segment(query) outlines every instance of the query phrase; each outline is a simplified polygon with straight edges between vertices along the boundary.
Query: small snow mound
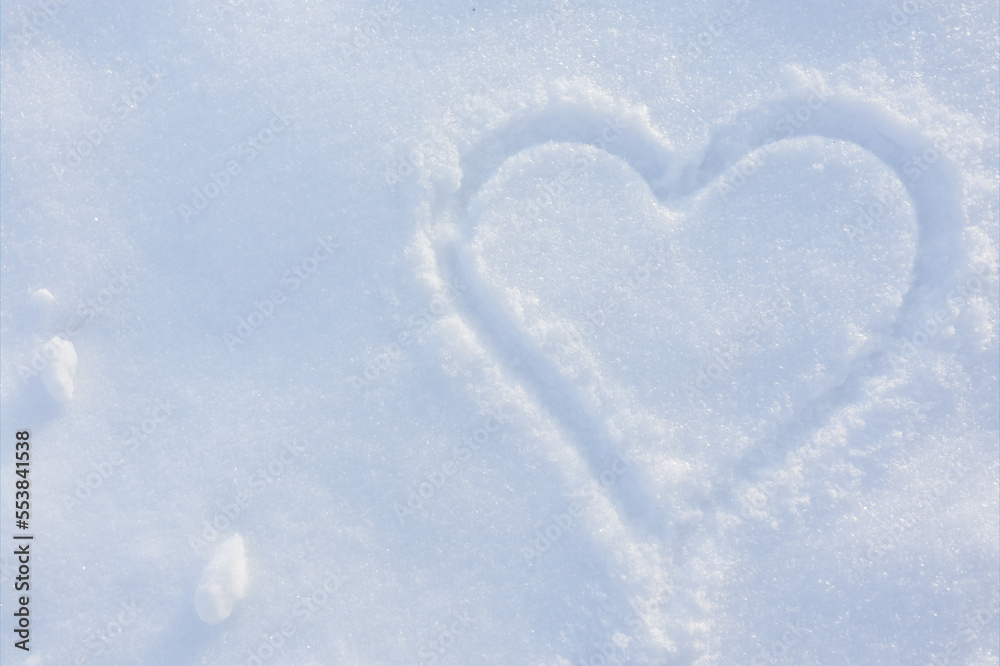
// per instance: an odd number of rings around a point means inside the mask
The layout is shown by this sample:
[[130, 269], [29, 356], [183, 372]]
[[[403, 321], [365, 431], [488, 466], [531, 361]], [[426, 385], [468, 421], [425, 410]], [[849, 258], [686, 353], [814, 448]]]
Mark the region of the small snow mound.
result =
[[246, 561], [243, 538], [237, 533], [221, 544], [203, 571], [199, 585], [194, 596], [194, 604], [199, 617], [208, 624], [219, 624], [231, 614], [235, 601], [245, 597], [247, 585]]
[[74, 390], [74, 380], [78, 358], [73, 344], [56, 335], [43, 346], [44, 353], [49, 362], [42, 373], [42, 381], [52, 396], [59, 402], [67, 402], [73, 398]]
[[49, 290], [42, 288], [33, 292], [30, 299], [31, 304], [39, 311], [44, 311], [55, 302], [55, 298]]

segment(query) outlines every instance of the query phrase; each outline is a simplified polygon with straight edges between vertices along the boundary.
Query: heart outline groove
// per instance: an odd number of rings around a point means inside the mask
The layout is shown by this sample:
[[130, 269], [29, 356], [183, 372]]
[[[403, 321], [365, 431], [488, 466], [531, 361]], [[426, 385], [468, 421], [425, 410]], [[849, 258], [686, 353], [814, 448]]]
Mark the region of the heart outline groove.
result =
[[[642, 114], [624, 107], [600, 109], [591, 100], [551, 99], [547, 105], [512, 116], [458, 155], [459, 182], [435, 185], [422, 231], [432, 249], [432, 270], [439, 280], [453, 275], [468, 285], [455, 300], [456, 310], [484, 349], [490, 351], [568, 438], [595, 479], [621, 452], [602, 419], [585, 405], [576, 386], [518, 323], [506, 305], [478, 274], [472, 244], [477, 229], [469, 214], [471, 203], [507, 162], [526, 150], [547, 144], [588, 144], [622, 160], [644, 180], [658, 204], [665, 206], [696, 195], [753, 152], [787, 140], [815, 137], [851, 143], [873, 155], [900, 180], [913, 208], [917, 233], [910, 281], [892, 324], [873, 349], [851, 359], [845, 379], [798, 409], [789, 421], [719, 473], [721, 478], [738, 467], [749, 477], [767, 463], [767, 454], [786, 441], [808, 438], [831, 415], [860, 396], [866, 381], [890, 371], [890, 355], [896, 342], [910, 339], [933, 307], [955, 285], [967, 262], [961, 238], [965, 222], [958, 171], [927, 137], [893, 117], [889, 111], [851, 91], [820, 92], [800, 78], [786, 95], [739, 113], [732, 121], [715, 127], [698, 160], [680, 163], [671, 147]], [[641, 472], [632, 473], [631, 483], [616, 483], [605, 490], [629, 535], [656, 548], [670, 548], [675, 559], [681, 555], [678, 535], [668, 532], [662, 511]], [[736, 504], [731, 492], [714, 486], [692, 500], [709, 509]], [[930, 151], [938, 156], [914, 179], [908, 170], [914, 158]], [[609, 116], [628, 117], [613, 142], [602, 136]]]

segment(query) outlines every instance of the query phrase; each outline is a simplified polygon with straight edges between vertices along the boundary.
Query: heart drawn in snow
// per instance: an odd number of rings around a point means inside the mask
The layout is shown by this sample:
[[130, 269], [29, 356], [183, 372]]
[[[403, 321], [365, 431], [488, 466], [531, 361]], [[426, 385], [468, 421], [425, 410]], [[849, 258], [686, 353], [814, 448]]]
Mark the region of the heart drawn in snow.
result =
[[[930, 141], [876, 104], [850, 92], [832, 93], [820, 80], [807, 85], [801, 77], [787, 96], [739, 114], [730, 124], [713, 128], [710, 141], [697, 159], [684, 163], [641, 112], [596, 100], [594, 93], [556, 96], [545, 107], [516, 116], [495, 129], [459, 157], [457, 188], [439, 185], [424, 230], [434, 249], [434, 269], [439, 276], [456, 275], [469, 285], [456, 304], [460, 314], [479, 339], [553, 418], [597, 479], [622, 450], [606, 424], [606, 415], [595, 413], [580, 396], [580, 388], [518, 323], [505, 299], [479, 275], [472, 243], [478, 231], [471, 207], [509, 159], [547, 144], [586, 144], [621, 159], [642, 179], [658, 205], [669, 211], [683, 207], [720, 182], [720, 176], [746, 161], [754, 151], [769, 150], [786, 139], [818, 138], [845, 142], [872, 155], [903, 182], [915, 216], [917, 233], [911, 273], [901, 286], [903, 294], [888, 331], [851, 360], [843, 382], [826, 390], [799, 408], [793, 417], [808, 430], [855, 397], [865, 379], [889, 371], [891, 356], [899, 343], [910, 338], [956, 280], [963, 263], [960, 238], [963, 222], [957, 171]], [[641, 472], [628, 482], [607, 487], [608, 499], [632, 534], [663, 543], [674, 536], [665, 532], [663, 514]], [[721, 196], [730, 196], [733, 183], [722, 184]], [[659, 259], [670, 263], [669, 250]]]

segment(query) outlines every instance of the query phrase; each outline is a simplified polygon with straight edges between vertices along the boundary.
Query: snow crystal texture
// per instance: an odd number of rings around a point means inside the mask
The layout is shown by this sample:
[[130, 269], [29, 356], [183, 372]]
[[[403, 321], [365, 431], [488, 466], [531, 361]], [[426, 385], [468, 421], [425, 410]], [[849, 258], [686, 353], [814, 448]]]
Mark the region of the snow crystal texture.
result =
[[[878, 0], [796, 6], [743, 0], [667, 3], [557, 1], [430, 3], [225, 0], [131, 3], [13, 0], [0, 6], [0, 541], [0, 663], [6, 664], [465, 664], [1000, 664], [1000, 587], [998, 271], [1000, 207], [997, 4]], [[17, 569], [12, 536], [32, 532], [30, 653], [14, 647]], [[15, 432], [31, 431], [30, 526], [17, 528]]]

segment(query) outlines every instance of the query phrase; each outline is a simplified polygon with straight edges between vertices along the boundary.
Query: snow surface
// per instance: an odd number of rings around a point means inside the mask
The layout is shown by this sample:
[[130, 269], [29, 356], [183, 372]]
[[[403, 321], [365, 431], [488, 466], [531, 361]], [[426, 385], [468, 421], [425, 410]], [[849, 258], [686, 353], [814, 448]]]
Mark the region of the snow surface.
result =
[[[0, 663], [39, 666], [78, 664], [1000, 664], [998, 247], [1000, 239], [997, 2], [857, 1], [800, 5], [750, 0], [699, 3], [495, 2], [342, 2], [11, 0], [0, 7], [1, 478]], [[31, 430], [31, 652], [14, 649], [14, 432]]]

